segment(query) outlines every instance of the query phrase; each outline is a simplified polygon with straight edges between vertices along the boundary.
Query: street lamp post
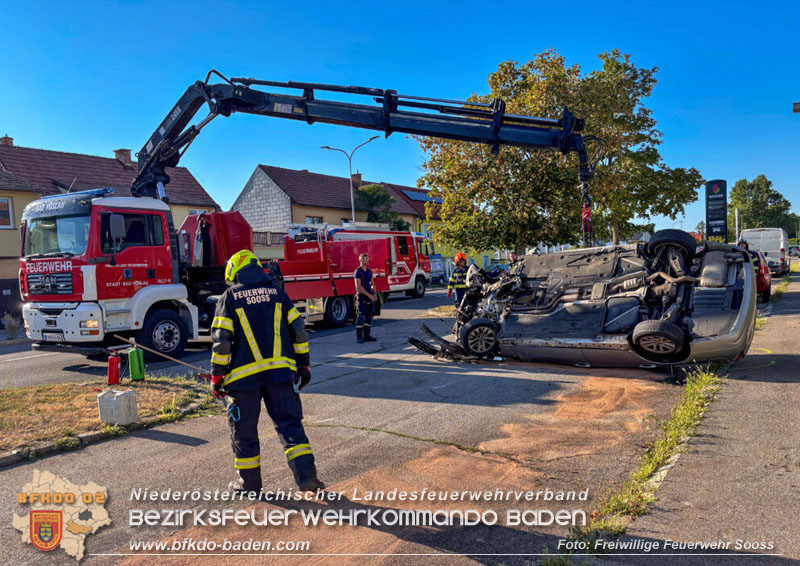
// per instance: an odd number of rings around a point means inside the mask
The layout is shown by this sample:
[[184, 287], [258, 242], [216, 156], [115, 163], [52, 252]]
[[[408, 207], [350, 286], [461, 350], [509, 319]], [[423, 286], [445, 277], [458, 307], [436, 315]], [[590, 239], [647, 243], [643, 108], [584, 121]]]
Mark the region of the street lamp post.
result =
[[345, 150], [322, 145], [320, 149], [324, 149], [338, 151], [344, 154], [348, 158], [351, 205], [352, 222], [356, 222], [355, 216], [354, 195], [354, 191], [352, 175], [352, 157], [356, 150], [378, 138], [380, 136], [374, 136], [356, 147], [348, 154]]

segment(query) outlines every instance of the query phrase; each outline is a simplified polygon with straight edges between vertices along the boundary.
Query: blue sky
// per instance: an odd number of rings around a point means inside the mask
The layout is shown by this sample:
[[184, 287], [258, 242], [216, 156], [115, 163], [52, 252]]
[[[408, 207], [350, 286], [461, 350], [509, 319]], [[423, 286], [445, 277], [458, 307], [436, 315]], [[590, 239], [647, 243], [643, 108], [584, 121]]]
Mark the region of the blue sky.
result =
[[[706, 179], [751, 179], [763, 172], [800, 212], [800, 183], [795, 173], [800, 152], [800, 114], [791, 114], [792, 101], [800, 101], [800, 51], [795, 40], [800, 6], [789, 2], [605, 2], [505, 2], [495, 5], [484, 2], [327, 3], [215, 2], [112, 2], [52, 3], [32, 1], [0, 4], [0, 39], [4, 46], [0, 66], [0, 134], [9, 133], [17, 145], [109, 156], [120, 146], [138, 151], [186, 87], [215, 67], [225, 75], [391, 88], [401, 93], [444, 98], [460, 98], [487, 91], [486, 78], [504, 60], [526, 61], [551, 46], [588, 72], [598, 67], [597, 54], [615, 48], [630, 54], [639, 67], [659, 67], [657, 87], [649, 102], [665, 138], [660, 150], [666, 163], [674, 167], [696, 166]], [[351, 149], [372, 135], [370, 131], [241, 115], [215, 120], [195, 142], [180, 164], [187, 166], [220, 204], [228, 208], [258, 163], [347, 176], [347, 161], [340, 153], [318, 149], [323, 145]], [[415, 185], [424, 156], [415, 141], [397, 134], [359, 149], [353, 160], [366, 179]], [[701, 199], [689, 207], [682, 228], [691, 229], [705, 216]], [[657, 219], [658, 228], [672, 227], [671, 219]]]

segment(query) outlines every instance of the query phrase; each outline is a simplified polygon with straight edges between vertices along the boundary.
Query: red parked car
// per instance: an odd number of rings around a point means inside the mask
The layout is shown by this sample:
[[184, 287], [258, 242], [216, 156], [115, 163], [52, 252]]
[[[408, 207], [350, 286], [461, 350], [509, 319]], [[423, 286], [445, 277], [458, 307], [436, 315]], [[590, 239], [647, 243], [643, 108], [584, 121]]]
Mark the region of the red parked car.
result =
[[757, 290], [758, 295], [762, 300], [764, 302], [768, 302], [771, 295], [771, 273], [767, 262], [762, 254], [759, 250], [748, 250], [751, 255], [756, 274]]

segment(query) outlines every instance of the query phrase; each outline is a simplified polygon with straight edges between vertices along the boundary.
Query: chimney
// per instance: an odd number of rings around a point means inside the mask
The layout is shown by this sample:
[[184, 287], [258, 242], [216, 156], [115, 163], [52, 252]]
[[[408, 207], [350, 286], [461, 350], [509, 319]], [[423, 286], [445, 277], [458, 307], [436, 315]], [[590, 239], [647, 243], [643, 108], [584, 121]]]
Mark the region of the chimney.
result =
[[115, 149], [114, 152], [115, 158], [120, 161], [123, 165], [132, 166], [133, 164], [131, 156], [131, 149]]
[[13, 146], [13, 138], [9, 137], [6, 133], [4, 136], [0, 138], [0, 146], [14, 147]]
[[355, 172], [357, 173], [352, 174], [352, 178], [353, 186], [357, 189], [361, 187], [362, 183], [362, 176], [360, 172]]

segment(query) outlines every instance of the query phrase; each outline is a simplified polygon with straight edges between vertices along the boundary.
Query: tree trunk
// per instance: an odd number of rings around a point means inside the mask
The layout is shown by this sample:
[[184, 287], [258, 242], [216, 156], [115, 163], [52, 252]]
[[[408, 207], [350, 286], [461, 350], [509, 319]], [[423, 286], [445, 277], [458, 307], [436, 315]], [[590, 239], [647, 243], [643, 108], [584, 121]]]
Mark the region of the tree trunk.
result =
[[611, 231], [612, 241], [614, 245], [618, 245], [620, 242], [618, 225], [616, 219], [612, 216], [610, 225]]

